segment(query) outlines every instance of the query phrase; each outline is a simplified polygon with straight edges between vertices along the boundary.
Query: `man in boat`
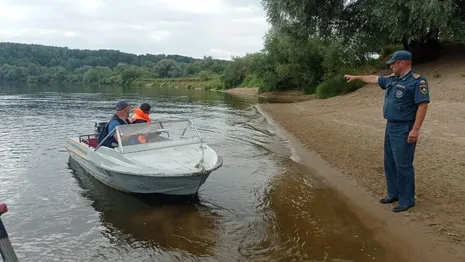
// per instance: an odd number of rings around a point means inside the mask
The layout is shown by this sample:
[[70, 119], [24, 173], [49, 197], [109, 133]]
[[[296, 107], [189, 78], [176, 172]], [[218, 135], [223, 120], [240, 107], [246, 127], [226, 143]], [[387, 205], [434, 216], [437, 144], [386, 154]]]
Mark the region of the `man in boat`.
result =
[[148, 103], [145, 103], [141, 104], [140, 108], [135, 108], [134, 111], [134, 115], [132, 116], [131, 123], [150, 123], [151, 121], [151, 120], [149, 116], [151, 107]]
[[[100, 144], [104, 138], [105, 140], [102, 144], [102, 146], [113, 148], [118, 145], [118, 141], [117, 136], [113, 130], [117, 127], [115, 126], [130, 124], [129, 118], [130, 106], [124, 101], [119, 101], [115, 107], [116, 111], [110, 120], [102, 130], [98, 137], [98, 143]], [[112, 135], [106, 139], [105, 138], [112, 131]]]

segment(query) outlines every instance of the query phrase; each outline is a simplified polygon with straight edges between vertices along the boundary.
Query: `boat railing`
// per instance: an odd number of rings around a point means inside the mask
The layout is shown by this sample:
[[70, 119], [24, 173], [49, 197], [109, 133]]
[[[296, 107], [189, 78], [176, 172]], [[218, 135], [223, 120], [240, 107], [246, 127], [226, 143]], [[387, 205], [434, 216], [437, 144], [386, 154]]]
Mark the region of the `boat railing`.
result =
[[[190, 124], [193, 128], [198, 136], [203, 143], [203, 139], [201, 135], [198, 131], [198, 130], [191, 119], [188, 120]], [[183, 131], [183, 135], [184, 135], [186, 131], [189, 126], [189, 124], [188, 124]]]
[[[184, 144], [188, 144], [203, 143], [203, 138], [191, 119], [166, 119], [164, 120], [159, 120], [148, 123], [142, 123], [126, 125], [121, 125], [116, 127], [101, 141], [94, 148], [96, 150], [101, 147], [104, 142], [112, 135], [116, 135], [118, 141], [118, 145], [115, 145], [121, 153], [140, 151], [163, 148], [171, 146], [178, 146]], [[134, 146], [140, 143], [133, 139], [139, 136], [144, 136], [148, 137], [153, 136], [160, 137], [146, 143], [157, 145]], [[82, 135], [80, 138], [80, 142], [86, 140], [93, 139], [94, 135]], [[166, 134], [165, 136], [161, 136], [160, 134]], [[181, 123], [187, 123], [184, 125]]]
[[[156, 150], [161, 149], [173, 147], [184, 146], [190, 145], [197, 144], [201, 145], [203, 143], [199, 140], [189, 140], [185, 141], [179, 140], [169, 140], [162, 143], [159, 143], [138, 144], [127, 146], [122, 146], [123, 150], [119, 150], [122, 154], [126, 154], [140, 152], [152, 150]], [[203, 151], [203, 146], [202, 149]]]
[[173, 146], [178, 146], [203, 142], [200, 134], [194, 125], [191, 119], [175, 120], [155, 121], [149, 124], [145, 123], [117, 126], [116, 134], [119, 142], [119, 151], [122, 153], [140, 151], [163, 148]]

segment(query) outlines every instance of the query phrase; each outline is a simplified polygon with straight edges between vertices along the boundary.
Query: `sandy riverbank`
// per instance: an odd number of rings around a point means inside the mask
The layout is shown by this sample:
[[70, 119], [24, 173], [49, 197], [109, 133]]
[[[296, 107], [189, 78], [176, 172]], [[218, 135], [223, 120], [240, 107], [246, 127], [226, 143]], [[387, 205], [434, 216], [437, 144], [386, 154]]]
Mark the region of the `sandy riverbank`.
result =
[[[465, 237], [465, 154], [465, 56], [455, 54], [443, 57], [440, 61], [415, 67], [417, 72], [426, 75], [430, 86], [432, 103], [422, 129], [415, 160], [417, 205], [409, 211], [397, 214], [391, 211], [392, 206], [377, 204], [378, 199], [385, 195], [385, 183], [383, 167], [383, 145], [385, 122], [382, 116], [383, 91], [374, 85], [368, 85], [351, 94], [324, 100], [313, 100], [289, 104], [261, 104], [259, 108], [291, 134], [303, 148], [315, 153], [339, 173], [342, 180], [331, 177], [326, 177], [333, 185], [347, 194], [349, 200], [379, 218], [382, 223], [397, 225], [399, 223], [404, 225], [405, 233], [399, 240], [410, 241], [422, 255], [429, 259], [438, 258], [446, 254], [452, 256], [447, 260], [440, 259], [436, 261], [464, 261]], [[414, 229], [416, 233], [411, 235], [407, 232]], [[367, 193], [360, 194], [361, 190]], [[398, 228], [394, 227], [392, 233]]]

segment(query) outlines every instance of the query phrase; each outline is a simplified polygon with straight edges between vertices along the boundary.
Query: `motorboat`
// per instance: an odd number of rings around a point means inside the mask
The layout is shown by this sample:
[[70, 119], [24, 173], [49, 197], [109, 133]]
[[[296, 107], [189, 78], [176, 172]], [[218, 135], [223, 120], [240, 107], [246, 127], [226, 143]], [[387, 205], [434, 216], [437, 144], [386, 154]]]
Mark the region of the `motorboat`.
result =
[[[211, 173], [222, 166], [223, 160], [211, 147], [206, 144], [191, 119], [178, 119], [172, 120], [168, 119], [136, 124], [119, 125], [98, 144], [98, 133], [105, 126], [105, 122], [95, 124], [95, 133], [83, 135], [68, 139], [66, 148], [71, 158], [91, 175], [104, 184], [115, 189], [128, 193], [142, 194], [195, 195]], [[102, 146], [104, 140], [115, 134], [118, 142], [112, 147]]]

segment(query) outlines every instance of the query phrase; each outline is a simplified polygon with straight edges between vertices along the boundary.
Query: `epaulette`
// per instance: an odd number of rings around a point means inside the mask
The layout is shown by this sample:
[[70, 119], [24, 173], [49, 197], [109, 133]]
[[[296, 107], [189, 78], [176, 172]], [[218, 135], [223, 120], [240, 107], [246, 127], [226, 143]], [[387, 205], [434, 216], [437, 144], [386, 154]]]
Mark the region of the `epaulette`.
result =
[[384, 77], [393, 77], [397, 76], [393, 73], [387, 76]]
[[420, 74], [414, 73], [412, 76], [416, 79], [420, 78], [422, 76]]

